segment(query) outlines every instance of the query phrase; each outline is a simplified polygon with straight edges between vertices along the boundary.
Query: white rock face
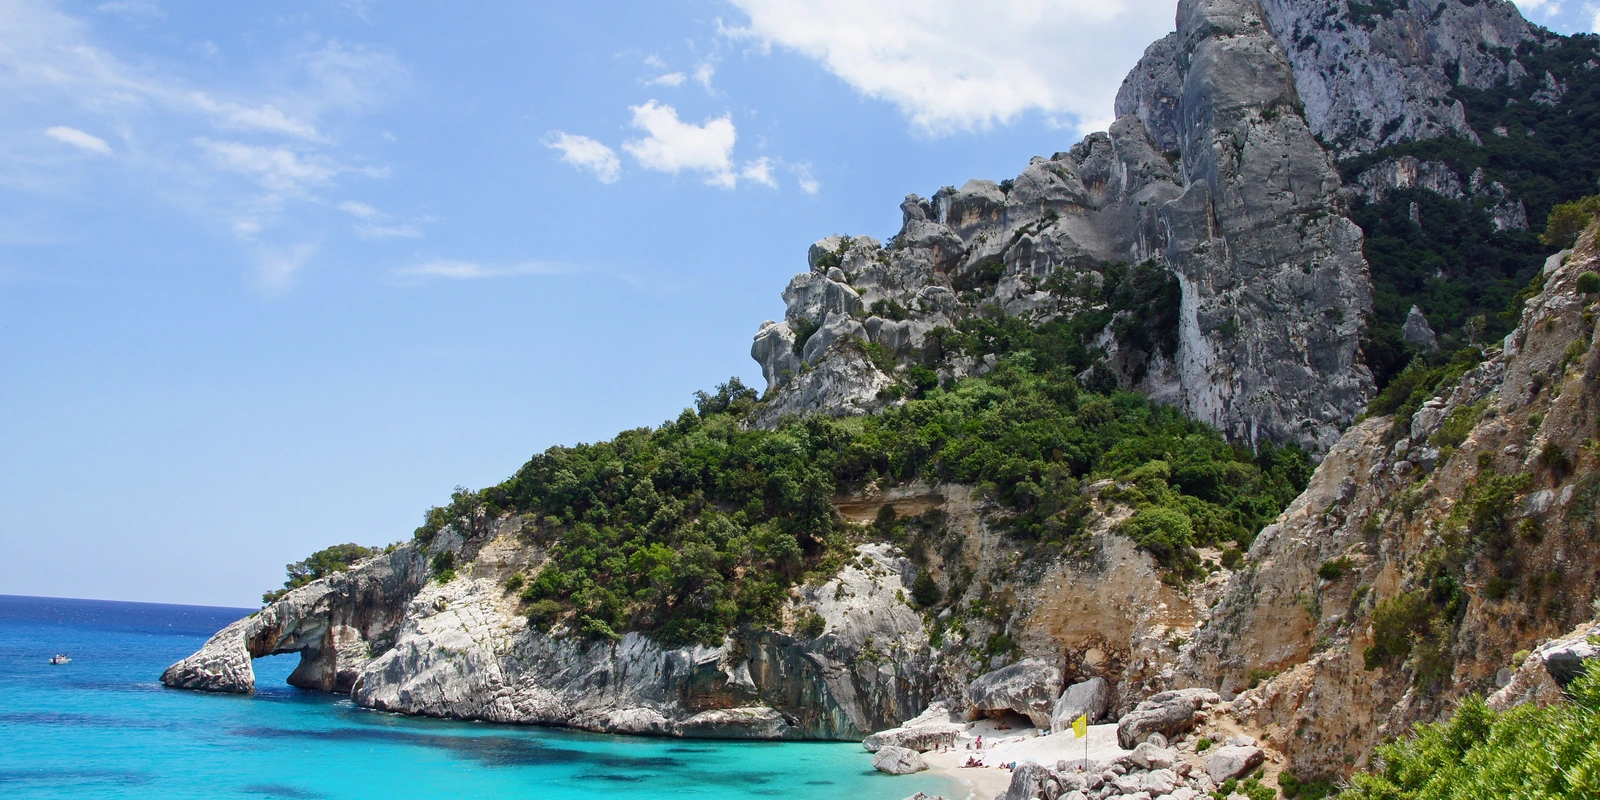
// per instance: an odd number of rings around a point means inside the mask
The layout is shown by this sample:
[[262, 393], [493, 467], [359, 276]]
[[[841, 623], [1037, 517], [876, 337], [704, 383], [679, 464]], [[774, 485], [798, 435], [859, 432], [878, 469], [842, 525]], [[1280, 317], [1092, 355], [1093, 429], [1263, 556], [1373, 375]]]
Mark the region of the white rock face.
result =
[[1403, 339], [1406, 343], [1430, 350], [1437, 349], [1437, 338], [1425, 315], [1418, 306], [1413, 305], [1408, 313], [1407, 319], [1402, 330]]
[[[868, 732], [893, 726], [930, 702], [934, 682], [921, 617], [902, 601], [912, 566], [889, 545], [864, 545], [838, 576], [795, 602], [823, 616], [827, 629], [819, 638], [805, 642], [775, 631], [753, 631], [716, 646], [667, 647], [634, 632], [614, 642], [531, 629], [491, 566], [526, 568], [526, 549], [515, 543], [519, 524], [508, 520], [467, 542], [447, 527], [433, 545], [457, 553], [462, 574], [447, 584], [427, 581], [427, 553], [412, 544], [296, 590], [259, 613], [219, 632], [201, 651], [168, 669], [162, 679], [171, 686], [218, 691], [249, 691], [254, 685], [249, 659], [275, 653], [302, 652], [302, 663], [290, 682], [327, 691], [348, 691], [359, 706], [412, 714], [502, 722], [567, 726], [603, 732], [691, 737], [779, 739], [812, 738], [858, 740]], [[859, 658], [868, 650], [881, 654], [882, 662]]]
[[1293, 68], [1294, 79], [1312, 132], [1343, 152], [1363, 152], [1403, 141], [1453, 135], [1477, 141], [1459, 102], [1442, 101], [1457, 84], [1480, 89], [1503, 84], [1522, 65], [1500, 57], [1533, 36], [1533, 27], [1522, 18], [1512, 3], [1496, 0], [1475, 3], [1399, 4], [1387, 13], [1329, 14], [1327, 4], [1310, 0], [1262, 0], [1265, 22]]

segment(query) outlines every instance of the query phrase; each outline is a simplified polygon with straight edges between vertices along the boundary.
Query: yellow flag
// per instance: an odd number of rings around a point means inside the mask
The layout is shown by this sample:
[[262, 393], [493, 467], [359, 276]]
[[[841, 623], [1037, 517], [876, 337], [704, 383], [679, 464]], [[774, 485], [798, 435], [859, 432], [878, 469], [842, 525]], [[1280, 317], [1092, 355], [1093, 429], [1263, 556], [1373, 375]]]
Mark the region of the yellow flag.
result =
[[1073, 724], [1073, 730], [1076, 738], [1082, 738], [1086, 736], [1088, 724], [1086, 713], [1077, 718]]

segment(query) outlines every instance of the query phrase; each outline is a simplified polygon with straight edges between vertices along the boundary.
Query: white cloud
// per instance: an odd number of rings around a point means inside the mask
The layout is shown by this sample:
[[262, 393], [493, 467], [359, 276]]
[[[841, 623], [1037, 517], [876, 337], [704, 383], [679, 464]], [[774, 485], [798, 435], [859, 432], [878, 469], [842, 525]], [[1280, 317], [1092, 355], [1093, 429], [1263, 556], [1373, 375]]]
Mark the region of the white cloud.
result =
[[323, 139], [313, 125], [291, 117], [270, 104], [253, 108], [215, 101], [203, 92], [194, 92], [189, 98], [195, 106], [215, 116], [220, 126], [226, 128], [286, 134], [298, 138], [316, 141]]
[[93, 135], [77, 129], [64, 126], [55, 126], [46, 130], [45, 134], [54, 139], [88, 151], [108, 156], [112, 154], [111, 148], [105, 140]]
[[753, 181], [771, 188], [777, 188], [777, 183], [772, 173], [773, 163], [771, 159], [766, 157], [762, 157], [753, 161], [747, 162], [740, 171], [739, 178]]
[[580, 169], [591, 172], [603, 183], [615, 183], [620, 177], [620, 161], [612, 148], [589, 137], [558, 131], [550, 131], [544, 141], [545, 146], [561, 152], [563, 161]]
[[363, 221], [379, 221], [387, 216], [368, 204], [355, 201], [346, 201], [338, 205], [338, 209], [343, 211]]
[[257, 146], [231, 141], [216, 141], [198, 136], [193, 142], [204, 150], [214, 165], [221, 169], [252, 177], [264, 188], [276, 193], [294, 195], [304, 194], [309, 188], [326, 184], [340, 171], [337, 167], [315, 158], [304, 158], [299, 154], [284, 147]]
[[811, 172], [808, 164], [788, 164], [788, 168], [794, 176], [801, 190], [807, 194], [817, 194], [820, 189], [820, 185]]
[[682, 72], [674, 72], [661, 75], [647, 82], [650, 85], [659, 85], [671, 87], [675, 87], [679, 86], [686, 80], [687, 76]]
[[166, 12], [159, 6], [146, 0], [114, 0], [110, 2], [103, 2], [96, 6], [95, 10], [104, 13], [111, 13], [120, 14], [132, 17], [146, 17], [157, 18], [166, 16]]
[[1113, 99], [1122, 79], [1147, 45], [1174, 28], [1173, 0], [1015, 0], [1003, 3], [974, 3], [967, 0], [776, 0], [732, 0], [748, 17], [748, 24], [723, 31], [733, 37], [794, 50], [814, 59], [863, 94], [895, 103], [917, 128], [935, 134], [987, 128], [1031, 111], [1072, 119], [1082, 131], [1105, 125], [1113, 115]]
[[711, 82], [715, 72], [715, 67], [708, 61], [697, 65], [694, 72], [694, 79], [704, 87], [708, 92], [712, 91], [712, 87]]
[[421, 230], [412, 224], [394, 222], [391, 216], [370, 205], [355, 201], [345, 201], [336, 207], [357, 219], [357, 223], [352, 226], [356, 233], [363, 239], [374, 240], [401, 238], [419, 238], [423, 235]]
[[540, 262], [531, 262], [502, 266], [485, 265], [477, 262], [458, 260], [435, 260], [398, 270], [393, 274], [400, 279], [413, 282], [426, 279], [472, 280], [527, 275], [548, 275], [565, 274], [573, 271], [562, 266]]
[[681, 121], [674, 107], [651, 100], [642, 105], [629, 107], [633, 114], [633, 125], [647, 134], [645, 138], [627, 141], [621, 146], [647, 169], [672, 173], [688, 170], [703, 172], [707, 183], [730, 189], [738, 182], [730, 159], [737, 136], [735, 127], [728, 115], [706, 121], [702, 126]]
[[307, 264], [317, 251], [316, 244], [298, 244], [286, 248], [276, 249], [265, 249], [261, 252], [258, 265], [257, 280], [257, 287], [270, 294], [282, 293], [292, 286], [295, 278]]

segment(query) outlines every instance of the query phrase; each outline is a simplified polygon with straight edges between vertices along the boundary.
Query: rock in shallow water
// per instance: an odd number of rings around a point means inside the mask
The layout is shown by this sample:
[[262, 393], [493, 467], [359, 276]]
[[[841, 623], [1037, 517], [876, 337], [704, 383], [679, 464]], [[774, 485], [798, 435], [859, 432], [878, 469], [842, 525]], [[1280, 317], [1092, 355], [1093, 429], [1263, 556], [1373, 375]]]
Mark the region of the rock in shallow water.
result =
[[879, 749], [873, 758], [873, 765], [878, 771], [895, 775], [910, 774], [928, 769], [928, 765], [918, 753], [907, 748], [892, 746], [887, 746]]

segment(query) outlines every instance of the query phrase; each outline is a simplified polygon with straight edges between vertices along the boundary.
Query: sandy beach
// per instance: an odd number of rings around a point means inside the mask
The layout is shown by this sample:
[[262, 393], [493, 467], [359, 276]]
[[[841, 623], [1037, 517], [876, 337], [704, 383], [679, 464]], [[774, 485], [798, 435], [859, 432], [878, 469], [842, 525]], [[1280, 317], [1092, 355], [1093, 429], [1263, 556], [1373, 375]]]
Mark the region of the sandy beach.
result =
[[[949, 800], [992, 800], [1004, 792], [1010, 784], [1011, 772], [1002, 764], [1030, 762], [1053, 766], [1062, 761], [1076, 767], [1085, 759], [1085, 741], [1069, 731], [1053, 734], [1030, 727], [1001, 727], [1002, 721], [982, 720], [958, 737], [954, 749], [944, 752], [929, 752], [922, 755], [932, 772], [948, 778], [968, 792]], [[1088, 759], [1097, 764], [1103, 764], [1129, 752], [1118, 747], [1115, 724], [1089, 726], [1087, 748]], [[970, 757], [982, 762], [982, 767], [964, 767]], [[982, 750], [975, 747], [981, 736]]]

